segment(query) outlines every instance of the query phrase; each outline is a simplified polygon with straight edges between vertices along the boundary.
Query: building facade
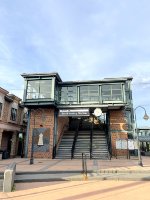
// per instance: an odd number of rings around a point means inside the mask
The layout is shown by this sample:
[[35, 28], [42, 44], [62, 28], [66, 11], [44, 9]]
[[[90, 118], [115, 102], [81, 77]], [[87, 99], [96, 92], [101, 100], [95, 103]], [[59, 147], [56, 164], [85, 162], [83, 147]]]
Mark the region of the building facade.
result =
[[26, 109], [22, 106], [21, 105], [21, 99], [16, 96], [11, 94], [6, 90], [0, 87], [0, 150], [4, 152], [3, 156], [5, 157], [3, 158], [12, 158], [18, 156], [23, 156], [24, 152], [24, 141], [27, 121], [25, 119]]
[[116, 150], [116, 142], [118, 139], [122, 139], [126, 140], [133, 137], [132, 132], [133, 110], [131, 85], [132, 77], [112, 78], [106, 78], [102, 80], [84, 81], [71, 81], [63, 82], [58, 73], [42, 73], [40, 74], [22, 74], [25, 81], [25, 88], [24, 92], [23, 105], [28, 108], [29, 112], [28, 119], [28, 124], [26, 142], [26, 156], [30, 157], [33, 152], [33, 156], [39, 158], [80, 158], [82, 153], [86, 153], [91, 158], [103, 158], [104, 155], [108, 154], [108, 156], [123, 155], [127, 155], [127, 150]]

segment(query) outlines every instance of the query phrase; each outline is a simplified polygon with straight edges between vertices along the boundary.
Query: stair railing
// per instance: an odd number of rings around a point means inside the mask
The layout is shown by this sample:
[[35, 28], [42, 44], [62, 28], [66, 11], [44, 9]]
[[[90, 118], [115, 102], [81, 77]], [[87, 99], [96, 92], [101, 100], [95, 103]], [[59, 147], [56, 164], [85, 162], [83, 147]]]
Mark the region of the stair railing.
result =
[[67, 130], [68, 129], [68, 125], [65, 124], [63, 127], [57, 142], [58, 143], [54, 145], [53, 150], [53, 158], [57, 157], [56, 156], [57, 150], [62, 139], [63, 135], [66, 129]]
[[106, 136], [108, 148], [108, 156], [111, 161], [111, 139], [109, 134], [109, 130], [107, 126], [109, 126], [105, 124], [105, 128], [104, 129]]
[[74, 155], [75, 145], [77, 140], [79, 128], [80, 123], [79, 121], [77, 128], [75, 132], [75, 134], [72, 146], [71, 153], [71, 159], [75, 158], [74, 157]]
[[83, 179], [86, 180], [88, 179], [87, 174], [87, 167], [86, 154], [84, 153], [82, 153], [82, 169]]
[[93, 123], [91, 123], [90, 137], [90, 159], [92, 159], [92, 150], [93, 136]]

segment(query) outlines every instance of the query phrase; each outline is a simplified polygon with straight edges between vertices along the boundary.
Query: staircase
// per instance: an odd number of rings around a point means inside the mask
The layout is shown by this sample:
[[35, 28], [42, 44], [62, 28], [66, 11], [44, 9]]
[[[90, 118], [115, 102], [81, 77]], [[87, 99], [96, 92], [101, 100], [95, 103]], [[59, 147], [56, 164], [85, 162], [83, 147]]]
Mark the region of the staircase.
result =
[[93, 129], [93, 134], [92, 149], [92, 159], [109, 159], [109, 154], [108, 150], [107, 139], [104, 131], [97, 131], [99, 130], [95, 131]]
[[75, 145], [74, 158], [77, 159], [81, 159], [82, 157], [82, 153], [85, 153], [87, 158], [90, 158], [90, 131], [79, 131], [78, 134], [77, 140]]
[[55, 158], [58, 159], [71, 159], [71, 152], [73, 141], [74, 141], [75, 131], [68, 131], [66, 132], [65, 132], [63, 136], [60, 144], [57, 151], [56, 156]]

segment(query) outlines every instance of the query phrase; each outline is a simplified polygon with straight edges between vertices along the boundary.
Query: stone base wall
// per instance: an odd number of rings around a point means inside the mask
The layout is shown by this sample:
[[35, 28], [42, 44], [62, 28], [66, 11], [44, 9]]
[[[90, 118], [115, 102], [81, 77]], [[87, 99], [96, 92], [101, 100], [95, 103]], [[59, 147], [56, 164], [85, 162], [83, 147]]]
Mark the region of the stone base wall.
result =
[[116, 140], [119, 139], [128, 139], [127, 130], [127, 125], [125, 120], [124, 111], [122, 110], [110, 110], [110, 126], [111, 140], [112, 156], [117, 156], [115, 155], [122, 156], [127, 156], [127, 150], [116, 150]]
[[35, 128], [39, 128], [43, 127], [44, 128], [48, 128], [49, 130], [49, 151], [47, 152], [34, 152], [33, 155], [34, 158], [52, 158], [53, 152], [53, 142], [54, 120], [54, 108], [45, 108], [43, 109], [31, 110], [30, 124], [29, 135], [28, 152], [28, 157], [31, 157], [32, 139], [33, 129]]

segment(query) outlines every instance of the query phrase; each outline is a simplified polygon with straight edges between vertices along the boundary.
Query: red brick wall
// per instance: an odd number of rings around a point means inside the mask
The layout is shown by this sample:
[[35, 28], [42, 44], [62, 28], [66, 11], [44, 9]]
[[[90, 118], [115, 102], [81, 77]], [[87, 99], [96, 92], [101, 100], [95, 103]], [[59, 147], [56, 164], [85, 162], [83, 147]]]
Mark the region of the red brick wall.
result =
[[116, 139], [126, 139], [128, 138], [126, 130], [127, 130], [127, 125], [125, 119], [123, 110], [111, 110], [110, 113], [110, 125], [111, 137], [112, 151], [112, 155], [116, 155], [117, 154], [118, 156], [122, 156], [122, 155], [126, 156], [127, 154], [127, 150], [116, 150]]
[[[49, 152], [34, 152], [33, 157], [36, 158], [52, 158], [53, 150], [53, 139], [54, 123], [54, 109], [52, 108], [43, 108], [45, 109], [40, 110], [40, 109], [35, 111], [35, 127], [34, 124], [34, 111], [31, 111], [30, 124], [29, 136], [28, 153], [28, 157], [32, 156], [31, 155], [32, 139], [32, 132], [33, 128], [40, 128], [40, 125], [43, 125], [43, 128], [49, 128], [50, 130], [50, 145]], [[44, 120], [42, 122], [42, 112], [44, 116]], [[43, 110], [43, 112], [41, 111]]]

